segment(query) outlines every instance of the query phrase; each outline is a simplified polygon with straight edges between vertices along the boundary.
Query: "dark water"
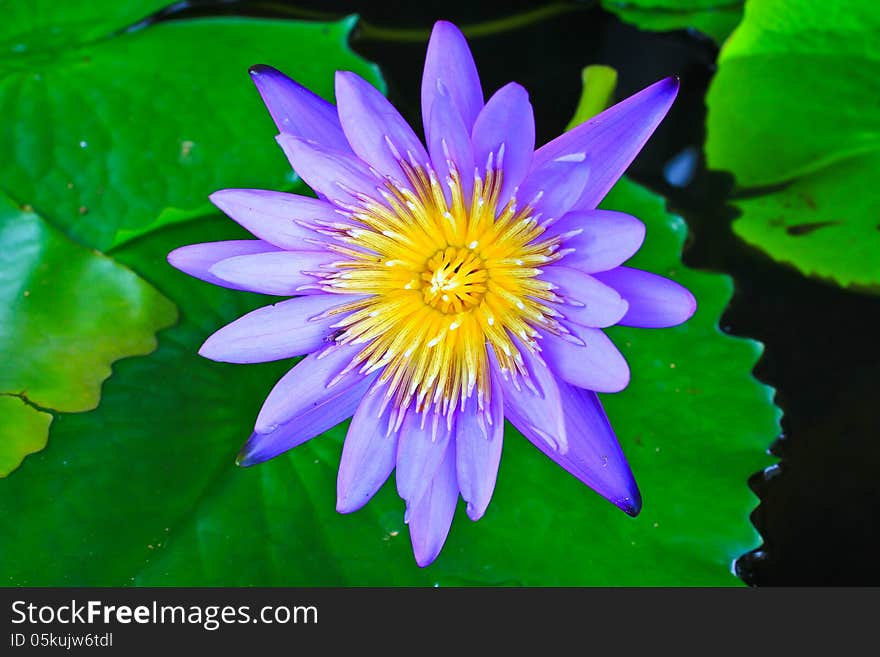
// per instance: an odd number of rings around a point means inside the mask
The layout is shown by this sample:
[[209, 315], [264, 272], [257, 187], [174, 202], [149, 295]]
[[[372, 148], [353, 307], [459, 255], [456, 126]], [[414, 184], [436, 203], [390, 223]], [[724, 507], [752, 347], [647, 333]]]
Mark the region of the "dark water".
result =
[[[594, 6], [594, 2], [538, 3], [509, 0], [502, 3], [449, 0], [441, 3], [236, 1], [182, 13], [239, 13], [328, 19], [357, 12], [363, 19], [351, 42], [355, 50], [381, 67], [392, 100], [415, 126], [420, 125], [419, 84], [426, 37], [434, 20], [444, 18], [462, 25], [488, 25], [495, 33], [469, 39], [487, 91], [514, 80], [528, 87], [536, 113], [539, 144], [562, 132], [578, 99], [581, 68], [598, 62], [618, 69], [620, 99], [667, 75], [678, 74], [683, 88], [673, 109], [631, 169], [630, 176], [669, 198], [671, 210], [685, 217], [691, 233], [683, 259], [691, 267], [727, 273], [735, 278], [736, 294], [721, 323], [724, 331], [761, 340], [767, 347], [754, 375], [777, 389], [777, 404], [784, 410], [783, 434], [772, 447], [780, 465], [753, 476], [749, 483], [762, 500], [752, 519], [764, 538], [764, 546], [737, 562], [739, 576], [752, 585], [880, 585], [880, 485], [880, 394], [877, 387], [880, 359], [880, 298], [852, 293], [805, 277], [766, 258], [734, 237], [729, 226], [736, 213], [723, 202], [733, 190], [730, 176], [706, 172], [701, 162], [692, 181], [686, 187], [672, 187], [663, 178], [663, 166], [689, 146], [699, 154], [704, 136], [704, 96], [712, 75], [717, 50], [713, 42], [692, 33], [641, 33]], [[498, 20], [526, 12], [528, 24], [517, 28]]]

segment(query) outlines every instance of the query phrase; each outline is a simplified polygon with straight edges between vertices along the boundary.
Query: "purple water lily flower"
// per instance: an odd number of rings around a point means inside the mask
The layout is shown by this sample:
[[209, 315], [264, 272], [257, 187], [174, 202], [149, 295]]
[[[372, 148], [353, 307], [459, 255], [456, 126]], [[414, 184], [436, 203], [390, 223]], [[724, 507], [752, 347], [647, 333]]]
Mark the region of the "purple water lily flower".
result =
[[460, 494], [473, 521], [484, 515], [496, 484], [505, 418], [554, 461], [630, 515], [640, 512], [641, 495], [596, 393], [621, 391], [629, 382], [628, 364], [602, 330], [608, 326], [669, 327], [685, 321], [695, 310], [695, 298], [683, 287], [658, 275], [622, 266], [643, 244], [643, 223], [627, 214], [595, 209], [667, 113], [679, 87], [676, 78], [662, 80], [536, 150], [533, 112], [525, 89], [512, 82], [485, 100], [469, 46], [454, 24], [437, 22], [428, 45], [421, 92], [425, 145], [382, 94], [352, 72], [337, 72], [335, 107], [270, 67], [256, 66], [251, 74], [280, 132], [277, 139], [298, 175], [318, 194], [318, 199], [270, 191], [227, 188], [212, 195], [212, 202], [259, 239], [188, 245], [169, 254], [171, 264], [189, 274], [220, 286], [294, 298], [251, 312], [209, 336], [199, 353], [218, 362], [253, 363], [307, 355], [279, 381], [266, 399], [238, 462], [250, 466], [281, 454], [353, 416], [344, 445], [338, 476], [337, 511], [348, 514], [365, 505], [395, 469], [417, 564], [430, 565], [444, 545]]

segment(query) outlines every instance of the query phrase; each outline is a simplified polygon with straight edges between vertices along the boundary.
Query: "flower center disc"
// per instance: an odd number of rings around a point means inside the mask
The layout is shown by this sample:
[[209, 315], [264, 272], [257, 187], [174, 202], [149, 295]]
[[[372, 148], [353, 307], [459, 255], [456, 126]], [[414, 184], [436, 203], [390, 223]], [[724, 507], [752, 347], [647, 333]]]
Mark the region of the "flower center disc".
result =
[[481, 258], [471, 249], [450, 246], [440, 250], [429, 259], [426, 269], [421, 273], [423, 298], [426, 304], [446, 314], [453, 314], [473, 309], [480, 304], [487, 290], [488, 273]]

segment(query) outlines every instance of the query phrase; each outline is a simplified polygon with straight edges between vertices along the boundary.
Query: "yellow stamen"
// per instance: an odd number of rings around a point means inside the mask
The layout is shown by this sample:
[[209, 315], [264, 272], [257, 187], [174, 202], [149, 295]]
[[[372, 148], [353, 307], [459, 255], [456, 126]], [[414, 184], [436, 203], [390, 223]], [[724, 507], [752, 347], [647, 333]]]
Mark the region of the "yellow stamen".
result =
[[475, 176], [471, 199], [467, 200], [459, 174], [453, 167], [445, 191], [434, 173], [401, 160], [409, 188], [386, 181], [382, 201], [363, 198], [358, 206], [345, 208], [349, 220], [325, 227], [341, 244], [333, 248], [341, 257], [323, 283], [325, 291], [366, 296], [336, 312], [352, 312], [337, 324], [336, 343], [365, 345], [351, 366], [365, 372], [382, 370], [377, 380], [397, 410], [398, 422], [409, 407], [421, 413], [431, 409], [450, 418], [474, 396], [480, 409], [490, 400], [490, 351], [505, 376], [528, 378], [519, 349], [537, 350], [538, 328], [557, 333], [556, 312], [546, 303], [558, 300], [549, 284], [539, 278], [541, 266], [558, 259], [559, 238], [539, 239], [545, 229], [531, 217], [531, 207], [518, 208], [514, 200], [499, 208], [502, 172], [490, 167], [483, 177]]

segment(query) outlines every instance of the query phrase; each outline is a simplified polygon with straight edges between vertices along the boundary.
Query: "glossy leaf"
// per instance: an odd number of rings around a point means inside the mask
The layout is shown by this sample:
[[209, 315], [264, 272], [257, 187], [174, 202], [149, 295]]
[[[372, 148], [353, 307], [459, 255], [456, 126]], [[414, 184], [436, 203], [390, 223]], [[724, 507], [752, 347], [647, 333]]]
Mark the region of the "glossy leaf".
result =
[[644, 30], [665, 31], [691, 28], [704, 33], [721, 44], [741, 20], [744, 0], [602, 0], [602, 7], [616, 14], [624, 21], [631, 23]]
[[[694, 291], [702, 305], [687, 325], [669, 330], [616, 329], [613, 335], [633, 366], [633, 382], [625, 392], [603, 398], [642, 488], [645, 506], [641, 517], [631, 519], [557, 467], [509, 427], [495, 497], [482, 521], [469, 522], [461, 504], [448, 542], [436, 564], [425, 570], [415, 566], [393, 481], [361, 511], [348, 516], [335, 513], [335, 483], [344, 425], [267, 463], [243, 470], [233, 465], [234, 455], [249, 433], [263, 398], [290, 363], [237, 366], [209, 362], [195, 354], [200, 341], [223, 323], [268, 300], [189, 279], [164, 264], [162, 255], [181, 244], [241, 236], [228, 222], [211, 219], [161, 231], [120, 250], [116, 255], [178, 301], [184, 314], [180, 325], [160, 335], [160, 349], [150, 357], [123, 362], [105, 389], [103, 405], [94, 412], [57, 418], [49, 448], [26, 462], [27, 477], [13, 478], [0, 491], [0, 532], [4, 533], [4, 575], [14, 584], [274, 585], [293, 584], [736, 584], [730, 561], [757, 542], [747, 516], [755, 501], [744, 482], [763, 463], [762, 452], [778, 429], [770, 390], [748, 374], [760, 351], [758, 344], [722, 335], [716, 323], [732, 292], [728, 278], [688, 270], [678, 261], [685, 225], [664, 212], [659, 198], [627, 181], [613, 190], [607, 205], [639, 215], [648, 224], [648, 243], [635, 264], [675, 278]], [[49, 547], [40, 527], [54, 527]]]
[[[0, 196], [0, 351], [3, 361], [0, 371], [0, 394], [17, 395], [40, 408], [62, 412], [79, 412], [97, 407], [102, 382], [110, 375], [110, 364], [123, 357], [148, 353], [156, 347], [155, 332], [175, 322], [177, 309], [171, 303], [137, 275], [103, 255], [74, 244], [29, 209], [20, 209]], [[40, 414], [40, 421], [19, 409], [15, 414], [0, 413], [0, 423], [7, 438], [0, 445], [0, 460], [9, 463], [45, 444], [46, 413]], [[15, 439], [15, 427], [28, 433]]]
[[590, 65], [583, 68], [581, 76], [582, 90], [575, 114], [566, 129], [569, 130], [599, 113], [612, 104], [614, 92], [617, 84], [617, 72], [614, 68], [603, 65]]
[[706, 153], [710, 167], [732, 171], [740, 187], [758, 189], [733, 202], [742, 212], [733, 229], [750, 243], [807, 274], [833, 279], [841, 285], [880, 289], [880, 268], [876, 254], [880, 251], [880, 203], [870, 191], [880, 162], [880, 47], [880, 4], [868, 1], [835, 4], [812, 0], [749, 0], [743, 23], [720, 52], [718, 72], [709, 90]]
[[[496, 492], [483, 520], [469, 522], [461, 502], [448, 542], [436, 563], [425, 570], [416, 567], [403, 521], [403, 504], [390, 481], [364, 509], [348, 516], [335, 513], [336, 474], [345, 430], [344, 424], [269, 462], [243, 470], [233, 465], [234, 455], [249, 433], [264, 396], [291, 363], [236, 366], [210, 362], [197, 356], [197, 348], [216, 328], [269, 299], [219, 288], [183, 276], [164, 263], [165, 253], [182, 244], [242, 237], [232, 223], [215, 218], [160, 230], [120, 249], [115, 255], [172, 297], [182, 307], [182, 323], [161, 335], [159, 350], [148, 358], [123, 362], [106, 388], [103, 405], [92, 413], [59, 417], [50, 448], [27, 461], [28, 476], [0, 489], [0, 526], [6, 577], [11, 584], [270, 585], [538, 584], [555, 585], [737, 584], [730, 562], [758, 542], [747, 516], [756, 501], [747, 488], [746, 478], [764, 464], [763, 450], [779, 430], [771, 390], [749, 374], [761, 350], [757, 343], [722, 335], [716, 323], [732, 294], [728, 277], [689, 270], [679, 260], [686, 229], [680, 219], [666, 213], [661, 199], [625, 179], [613, 189], [604, 206], [637, 215], [647, 224], [647, 243], [630, 264], [676, 279], [696, 293], [700, 309], [688, 323], [675, 329], [647, 330], [616, 328], [610, 331], [633, 368], [632, 384], [622, 394], [602, 396], [640, 484], [645, 505], [640, 517], [632, 519], [579, 483], [508, 426]], [[50, 549], [38, 527], [53, 526]]]
[[87, 3], [61, 2], [54, 0], [3, 0], [2, 5], [4, 20], [0, 28], [0, 41], [9, 49], [3, 54], [34, 55], [47, 51], [53, 46], [71, 48], [115, 33], [146, 18], [170, 4], [167, 0], [91, 0]]
[[15, 395], [0, 394], [0, 455], [0, 478], [7, 476], [19, 466], [24, 457], [44, 448], [48, 437], [48, 430], [53, 418], [50, 414], [40, 411], [29, 405], [21, 398]]
[[[155, 3], [118, 3], [130, 8], [108, 11], [107, 19], [91, 24], [95, 7], [85, 8], [77, 21], [70, 6], [64, 9], [56, 36], [54, 5], [41, 1], [39, 11], [27, 12], [18, 1], [10, 18], [4, 15], [4, 37], [10, 51], [0, 61], [0, 114], [5, 128], [0, 132], [0, 189], [21, 204], [29, 204], [52, 223], [83, 244], [104, 250], [165, 224], [205, 214], [210, 193], [224, 187], [289, 187], [294, 177], [273, 139], [276, 130], [246, 72], [251, 65], [266, 63], [282, 68], [319, 94], [332, 98], [334, 69], [351, 69], [381, 85], [376, 69], [349, 51], [346, 41], [355, 19], [330, 24], [224, 17], [146, 23], [127, 31], [126, 22], [155, 7]], [[87, 25], [78, 40], [71, 34]], [[112, 3], [100, 2], [96, 7], [106, 9]]]

